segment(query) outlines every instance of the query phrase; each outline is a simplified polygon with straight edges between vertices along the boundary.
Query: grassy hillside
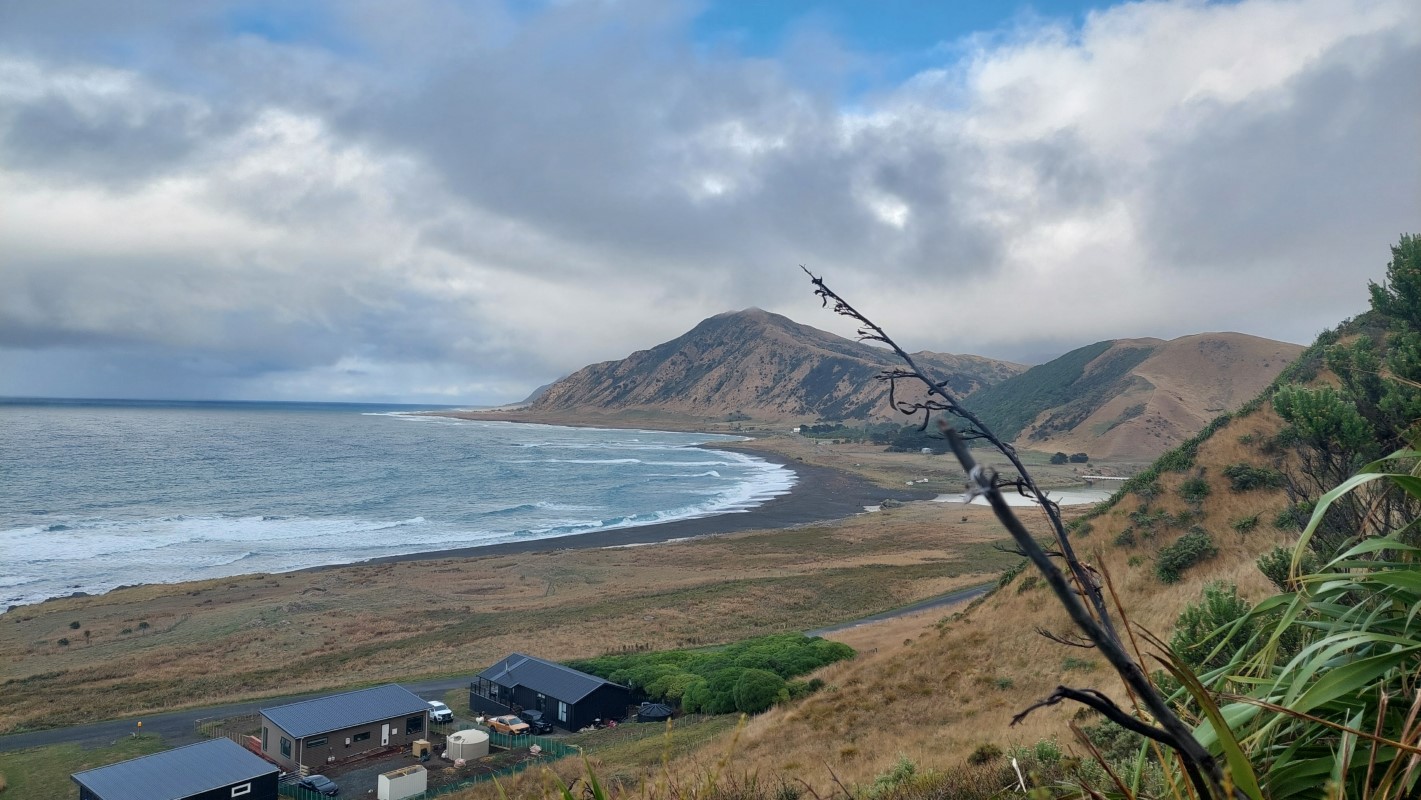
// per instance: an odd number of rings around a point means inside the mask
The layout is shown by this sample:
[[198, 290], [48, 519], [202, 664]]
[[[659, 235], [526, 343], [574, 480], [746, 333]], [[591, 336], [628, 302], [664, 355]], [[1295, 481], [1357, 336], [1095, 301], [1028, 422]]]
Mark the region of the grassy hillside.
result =
[[[1151, 348], [1139, 347], [1126, 349], [1099, 365], [1087, 377], [1087, 368], [1115, 345], [1114, 341], [1102, 341], [1069, 352], [1047, 363], [1033, 367], [1019, 375], [997, 384], [978, 390], [972, 397], [970, 405], [974, 412], [1004, 440], [1013, 440], [1043, 412], [1060, 407], [1068, 407], [1077, 413], [1086, 408], [1093, 410], [1129, 370], [1149, 355]], [[1061, 413], [1069, 415], [1074, 412], [1063, 409]]]

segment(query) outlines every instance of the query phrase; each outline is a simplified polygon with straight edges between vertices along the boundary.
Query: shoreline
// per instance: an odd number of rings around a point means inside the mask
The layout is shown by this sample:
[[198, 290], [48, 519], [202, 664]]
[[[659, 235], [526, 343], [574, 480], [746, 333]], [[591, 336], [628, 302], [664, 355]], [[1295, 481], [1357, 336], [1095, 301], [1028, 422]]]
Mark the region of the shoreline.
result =
[[[807, 463], [762, 445], [752, 434], [687, 427], [669, 432], [742, 437], [736, 441], [707, 441], [693, 446], [709, 451], [745, 452], [795, 473], [795, 482], [788, 491], [749, 509], [717, 512], [698, 517], [534, 539], [413, 552], [276, 571], [264, 570], [173, 582], [143, 582], [123, 584], [101, 592], [76, 591], [46, 598], [35, 603], [14, 604], [0, 609], [0, 615], [61, 600], [107, 597], [118, 591], [148, 586], [170, 586], [212, 580], [226, 580], [259, 574], [282, 575], [325, 573], [338, 570], [400, 563], [483, 558], [513, 555], [652, 545], [753, 531], [771, 531], [840, 521], [868, 511], [865, 506], [877, 506], [888, 500], [903, 502], [929, 502], [938, 495], [929, 489], [887, 488], [840, 468]], [[580, 424], [548, 419], [494, 419], [480, 412], [444, 411], [420, 411], [424, 415], [506, 423], [588, 428], [659, 430], [642, 421], [601, 424], [585, 420]], [[677, 427], [669, 424], [661, 431]]]
[[[926, 490], [883, 488], [863, 478], [835, 468], [787, 460], [773, 451], [747, 446], [750, 442], [730, 443], [755, 451], [755, 456], [793, 471], [797, 479], [789, 491], [753, 508], [637, 526], [580, 533], [557, 537], [377, 557], [360, 561], [304, 568], [291, 572], [316, 572], [349, 567], [422, 561], [649, 545], [752, 531], [769, 531], [837, 521], [866, 512], [864, 507], [892, 500], [903, 502], [932, 500], [938, 493]], [[697, 446], [712, 450], [718, 445], [709, 443]]]

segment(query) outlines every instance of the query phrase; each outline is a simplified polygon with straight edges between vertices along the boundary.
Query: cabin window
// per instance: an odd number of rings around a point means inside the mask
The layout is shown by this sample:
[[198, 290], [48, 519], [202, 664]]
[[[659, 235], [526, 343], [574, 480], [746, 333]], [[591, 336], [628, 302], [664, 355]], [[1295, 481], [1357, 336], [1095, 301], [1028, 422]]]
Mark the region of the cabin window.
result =
[[424, 729], [424, 714], [407, 718], [405, 731], [407, 735], [422, 733]]
[[538, 693], [536, 696], [535, 704], [536, 710], [541, 712], [545, 710], [545, 695]]
[[280, 751], [282, 756], [288, 758], [291, 756], [292, 744], [290, 740], [285, 737], [280, 737]]
[[251, 782], [243, 785], [233, 787], [231, 791], [231, 797], [237, 797], [250, 794], [252, 787]]
[[371, 737], [371, 733], [368, 731], [353, 734], [352, 741], [355, 742], [359, 742], [368, 741]]
[[306, 743], [306, 747], [311, 748], [321, 747], [326, 745], [328, 741], [327, 737], [319, 737], [317, 738], [309, 739]]
[[559, 701], [558, 704], [558, 719], [563, 722], [568, 722], [569, 716], [569, 707], [565, 702]]
[[261, 747], [263, 752], [269, 751], [268, 736], [268, 728], [264, 725], [262, 728]]

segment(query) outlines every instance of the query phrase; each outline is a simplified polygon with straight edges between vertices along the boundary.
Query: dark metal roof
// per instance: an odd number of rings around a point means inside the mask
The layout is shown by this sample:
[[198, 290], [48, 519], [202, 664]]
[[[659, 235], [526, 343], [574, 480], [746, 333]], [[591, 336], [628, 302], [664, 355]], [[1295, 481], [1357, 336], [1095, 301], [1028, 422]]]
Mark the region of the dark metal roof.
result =
[[229, 739], [221, 738], [206, 741], [78, 773], [71, 776], [74, 781], [105, 800], [175, 800], [278, 773], [278, 768]]
[[382, 686], [338, 694], [260, 710], [266, 718], [293, 737], [299, 739], [318, 734], [331, 732], [406, 715], [426, 712], [430, 709], [426, 701], [399, 685], [390, 684]]
[[521, 686], [570, 704], [578, 702], [603, 685], [621, 686], [596, 676], [581, 672], [562, 665], [514, 652], [498, 663], [482, 672], [477, 676], [505, 687]]
[[654, 703], [645, 703], [638, 710], [636, 714], [637, 721], [641, 722], [648, 721], [657, 721], [664, 720], [673, 716], [674, 712], [670, 707], [664, 704]]

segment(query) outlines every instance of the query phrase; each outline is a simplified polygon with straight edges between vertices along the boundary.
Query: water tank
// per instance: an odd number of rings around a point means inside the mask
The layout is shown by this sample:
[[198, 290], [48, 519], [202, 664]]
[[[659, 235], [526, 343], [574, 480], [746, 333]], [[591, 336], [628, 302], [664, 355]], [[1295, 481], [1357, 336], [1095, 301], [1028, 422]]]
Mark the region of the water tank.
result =
[[482, 730], [471, 729], [455, 732], [447, 736], [448, 756], [451, 759], [473, 760], [489, 754], [489, 734]]

